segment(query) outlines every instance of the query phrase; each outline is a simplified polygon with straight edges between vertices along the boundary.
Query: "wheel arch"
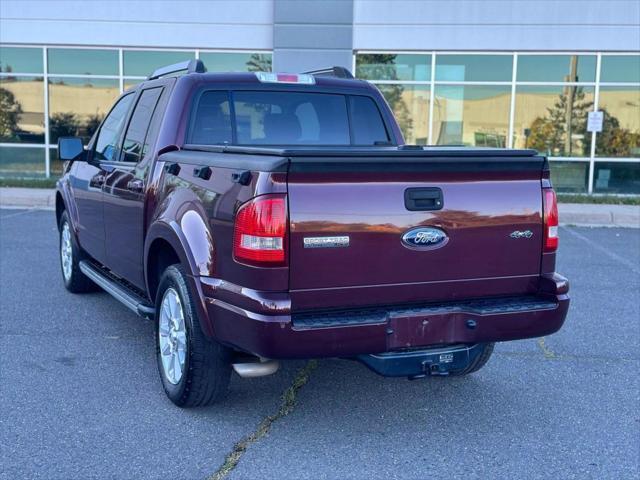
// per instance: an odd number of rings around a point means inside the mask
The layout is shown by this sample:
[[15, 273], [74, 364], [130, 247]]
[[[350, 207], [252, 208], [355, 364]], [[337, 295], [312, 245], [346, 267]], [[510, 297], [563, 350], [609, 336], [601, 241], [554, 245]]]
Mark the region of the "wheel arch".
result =
[[56, 225], [59, 227], [62, 214], [66, 209], [65, 203], [62, 195], [60, 191], [56, 191], [55, 203]]
[[192, 255], [190, 255], [188, 245], [183, 241], [184, 237], [176, 227], [163, 222], [159, 222], [152, 225], [147, 236], [144, 252], [145, 257], [145, 278], [147, 287], [147, 291], [152, 299], [156, 298], [152, 276], [155, 274], [161, 275], [163, 270], [158, 271], [159, 267], [156, 262], [164, 262], [171, 261], [172, 263], [166, 264], [165, 268], [171, 264], [176, 263], [180, 263], [185, 269], [189, 275], [194, 275], [195, 271], [195, 267]]
[[200, 283], [197, 279], [202, 273], [199, 269], [188, 240], [176, 222], [169, 223], [157, 222], [150, 227], [145, 244], [144, 266], [145, 281], [149, 298], [155, 303], [157, 291], [162, 274], [167, 267], [178, 262], [182, 266], [187, 274], [187, 281], [201, 321], [201, 325], [205, 334], [211, 336], [213, 332], [206, 307], [204, 296]]
[[56, 223], [59, 229], [60, 220], [63, 212], [66, 211], [68, 215], [71, 226], [77, 241], [78, 229], [78, 213], [72, 191], [68, 181], [59, 180], [57, 185], [55, 197], [55, 207]]

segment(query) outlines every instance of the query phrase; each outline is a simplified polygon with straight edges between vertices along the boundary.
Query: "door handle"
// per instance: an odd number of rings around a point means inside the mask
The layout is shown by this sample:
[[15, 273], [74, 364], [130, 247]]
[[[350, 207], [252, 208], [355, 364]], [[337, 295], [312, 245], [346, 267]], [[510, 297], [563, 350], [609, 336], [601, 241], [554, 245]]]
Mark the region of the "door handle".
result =
[[428, 211], [439, 210], [443, 208], [443, 198], [442, 189], [435, 187], [430, 187], [428, 188], [410, 188], [405, 190], [405, 207], [410, 211]]
[[127, 189], [133, 192], [138, 193], [142, 192], [144, 188], [144, 184], [142, 180], [138, 179], [134, 179], [127, 182]]

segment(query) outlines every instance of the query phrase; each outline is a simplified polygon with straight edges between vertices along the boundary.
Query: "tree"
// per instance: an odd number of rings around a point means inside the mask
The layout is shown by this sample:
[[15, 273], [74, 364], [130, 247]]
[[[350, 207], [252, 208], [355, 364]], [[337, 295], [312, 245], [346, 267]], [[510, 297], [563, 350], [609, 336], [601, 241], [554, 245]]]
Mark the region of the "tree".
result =
[[85, 132], [84, 133], [86, 137], [91, 137], [99, 127], [103, 120], [106, 115], [95, 112], [96, 113], [88, 117], [84, 124], [84, 128]]
[[52, 142], [56, 142], [59, 137], [72, 136], [78, 136], [78, 130], [80, 126], [80, 122], [75, 114], [68, 112], [59, 112], [51, 115], [49, 123], [51, 139]]
[[[547, 108], [547, 113], [545, 117], [536, 117], [529, 128], [530, 132], [527, 137], [525, 146], [555, 156], [570, 156], [578, 154], [588, 157], [590, 146], [590, 136], [586, 130], [588, 112], [593, 108], [593, 102], [586, 100], [584, 91], [582, 87], [569, 86], [565, 88], [551, 108]], [[583, 140], [579, 146], [582, 151], [578, 153], [574, 151], [574, 144], [572, 140], [574, 136], [582, 136]]]
[[640, 132], [632, 132], [628, 129], [622, 128], [618, 119], [614, 117], [605, 109], [601, 109], [603, 112], [603, 130], [596, 137], [596, 150], [600, 156], [619, 157], [631, 157], [635, 153], [631, 151], [640, 147]]
[[258, 72], [256, 71], [270, 72], [272, 69], [272, 62], [271, 57], [267, 55], [254, 53], [246, 63], [247, 69], [250, 72]]
[[[357, 56], [356, 76], [359, 78], [383, 80], [398, 80], [396, 70], [394, 66], [397, 56], [392, 54], [363, 54]], [[403, 94], [405, 90], [403, 86], [399, 84], [386, 84], [378, 86], [393, 112], [406, 139], [411, 138], [413, 124], [409, 108], [403, 98]]]
[[[529, 128], [525, 146], [553, 156], [590, 156], [591, 134], [587, 131], [588, 113], [593, 110], [593, 102], [585, 99], [585, 94], [582, 87], [568, 86], [560, 95], [552, 107], [547, 109], [547, 114], [543, 117], [536, 117]], [[621, 127], [618, 119], [611, 115], [606, 109], [602, 108], [603, 116], [603, 130], [596, 135], [596, 148], [599, 155], [604, 156], [631, 156], [631, 150], [640, 143], [640, 135]], [[577, 147], [577, 152], [572, 137], [582, 137], [582, 141]]]
[[4, 88], [0, 88], [0, 141], [14, 141], [17, 139], [18, 123], [23, 112], [21, 105], [16, 99], [12, 92]]

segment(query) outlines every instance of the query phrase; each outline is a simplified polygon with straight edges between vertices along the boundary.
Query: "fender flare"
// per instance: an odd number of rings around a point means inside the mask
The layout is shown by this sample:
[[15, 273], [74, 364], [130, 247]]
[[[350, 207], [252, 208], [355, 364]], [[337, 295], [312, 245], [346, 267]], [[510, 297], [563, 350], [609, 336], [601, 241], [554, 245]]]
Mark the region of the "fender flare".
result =
[[[70, 191], [70, 185], [68, 181], [59, 180], [57, 183], [56, 194], [61, 196], [64, 208], [68, 213], [72, 229], [77, 239], [78, 229], [78, 214], [77, 207], [72, 194]], [[56, 217], [58, 217], [57, 202], [56, 203]]]
[[[147, 233], [145, 241], [144, 252], [144, 258], [145, 262], [144, 267], [145, 278], [148, 279], [148, 264], [150, 249], [155, 240], [161, 239], [169, 243], [178, 256], [181, 263], [189, 275], [198, 275], [196, 265], [187, 240], [179, 225], [173, 221], [169, 223], [161, 221], [152, 224]], [[146, 280], [148, 289], [148, 280]]]
[[[214, 336], [214, 328], [207, 311], [203, 290], [198, 278], [203, 274], [202, 265], [198, 260], [199, 252], [194, 252], [186, 234], [177, 222], [172, 220], [168, 222], [160, 221], [153, 223], [149, 229], [145, 240], [144, 253], [144, 270], [146, 289], [150, 293], [149, 276], [149, 255], [151, 247], [156, 240], [160, 239], [167, 242], [178, 256], [180, 263], [187, 272], [187, 282], [196, 305], [203, 333], [208, 336]], [[192, 237], [194, 233], [190, 231], [188, 236]]]

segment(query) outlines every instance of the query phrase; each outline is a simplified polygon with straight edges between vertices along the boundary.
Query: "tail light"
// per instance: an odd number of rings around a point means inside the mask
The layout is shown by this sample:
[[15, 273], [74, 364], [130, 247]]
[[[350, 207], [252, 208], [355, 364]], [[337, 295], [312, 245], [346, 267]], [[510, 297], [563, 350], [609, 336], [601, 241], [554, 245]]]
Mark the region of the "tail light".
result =
[[559, 241], [558, 232], [558, 226], [559, 222], [556, 193], [552, 188], [544, 188], [543, 193], [544, 223], [544, 252], [553, 252], [557, 250]]
[[242, 263], [258, 266], [282, 266], [286, 265], [287, 229], [287, 208], [285, 195], [264, 195], [255, 198], [241, 206], [236, 215], [233, 248], [234, 258]]

